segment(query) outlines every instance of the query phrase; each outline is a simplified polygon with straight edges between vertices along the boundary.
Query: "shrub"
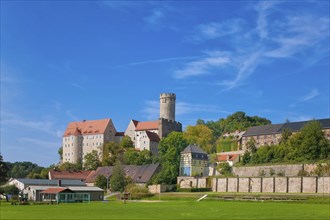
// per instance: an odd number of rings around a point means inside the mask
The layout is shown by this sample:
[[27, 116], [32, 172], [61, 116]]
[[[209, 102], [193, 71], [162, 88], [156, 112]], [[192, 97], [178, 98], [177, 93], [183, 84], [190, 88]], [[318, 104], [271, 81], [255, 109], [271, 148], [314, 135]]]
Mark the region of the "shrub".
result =
[[149, 189], [143, 186], [140, 186], [132, 184], [131, 184], [126, 187], [126, 191], [130, 193], [131, 194], [131, 198], [134, 199], [140, 199], [148, 197], [150, 197], [154, 194], [152, 194], [147, 190]]
[[213, 190], [210, 188], [180, 188], [179, 187], [178, 192], [209, 192]]

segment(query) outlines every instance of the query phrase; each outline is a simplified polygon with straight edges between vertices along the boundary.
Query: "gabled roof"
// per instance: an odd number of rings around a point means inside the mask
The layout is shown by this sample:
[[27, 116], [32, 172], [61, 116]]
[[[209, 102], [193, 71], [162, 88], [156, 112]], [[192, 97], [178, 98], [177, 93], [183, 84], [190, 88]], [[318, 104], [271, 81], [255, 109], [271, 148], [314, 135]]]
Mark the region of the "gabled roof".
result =
[[150, 130], [158, 130], [159, 121], [157, 120], [158, 121], [154, 121], [138, 122], [138, 123], [135, 130], [137, 131]]
[[[18, 178], [16, 180], [26, 185], [38, 185], [43, 186], [41, 185], [48, 186], [57, 186], [59, 182], [58, 180], [40, 179], [24, 179]], [[61, 180], [61, 186], [84, 186], [87, 185], [83, 182], [79, 180]]]
[[[147, 183], [156, 172], [158, 167], [159, 167], [159, 164], [151, 164], [149, 165], [143, 165], [139, 166], [135, 165], [122, 165], [123, 169], [126, 174], [126, 176], [128, 176], [132, 178], [133, 182], [138, 183]], [[105, 167], [98, 167], [97, 170], [89, 175], [85, 182], [89, 183], [93, 183], [97, 177], [97, 176], [102, 175], [106, 177], [111, 177], [112, 175], [114, 166], [109, 166]]]
[[85, 180], [90, 173], [92, 171], [73, 171], [75, 172], [69, 171], [64, 171], [50, 170], [49, 173], [49, 179], [62, 179], [81, 180]]
[[[307, 123], [311, 122], [311, 120], [309, 121], [294, 122], [278, 124], [261, 126], [255, 126], [248, 129], [243, 135], [243, 137], [250, 136], [260, 135], [281, 133], [284, 129], [289, 129], [293, 132], [296, 132], [302, 129]], [[326, 119], [322, 119], [316, 121], [320, 122], [322, 128], [325, 129], [329, 129], [330, 127], [330, 118]]]
[[284, 125], [282, 124], [275, 124], [273, 125], [255, 126], [248, 129], [243, 135], [243, 137], [248, 136], [260, 135], [265, 134], [272, 134], [279, 133], [281, 128]]
[[[312, 122], [310, 121], [302, 121], [300, 122], [295, 122], [289, 123], [285, 123], [281, 129], [281, 133], [285, 128], [289, 129], [294, 132], [301, 130], [307, 123]], [[320, 122], [322, 128], [324, 129], [326, 128], [330, 128], [330, 118], [329, 119], [325, 119], [315, 120], [319, 122]]]
[[146, 131], [146, 133], [148, 137], [150, 140], [151, 141], [155, 142], [159, 142], [160, 140], [160, 139], [157, 133], [152, 132], [148, 131]]
[[208, 154], [205, 152], [200, 148], [196, 145], [190, 144], [192, 145], [188, 145], [181, 153], [195, 153], [204, 154]]
[[220, 154], [222, 155], [217, 155], [217, 161], [220, 162], [224, 162], [228, 160], [229, 161], [234, 161], [238, 156], [239, 158], [239, 154]]
[[89, 134], [101, 134], [105, 133], [105, 131], [109, 123], [112, 123], [111, 119], [109, 118], [105, 119], [95, 120], [84, 120], [80, 122], [70, 122], [67, 127], [63, 135], [64, 137], [72, 135], [77, 135], [77, 129], [82, 135]]
[[133, 119], [131, 120], [136, 128], [137, 124], [138, 126], [139, 121]]
[[49, 188], [41, 192], [41, 193], [46, 194], [55, 194], [67, 192], [69, 193], [73, 193], [73, 191], [67, 188], [59, 187], [55, 188]]

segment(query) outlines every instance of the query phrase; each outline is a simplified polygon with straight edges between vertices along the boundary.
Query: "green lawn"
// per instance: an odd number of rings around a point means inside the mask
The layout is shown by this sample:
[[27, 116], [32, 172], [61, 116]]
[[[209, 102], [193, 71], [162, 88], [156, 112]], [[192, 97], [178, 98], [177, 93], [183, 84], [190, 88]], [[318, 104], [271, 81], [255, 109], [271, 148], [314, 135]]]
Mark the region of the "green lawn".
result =
[[196, 219], [217, 219], [221, 220], [230, 219], [269, 219], [283, 220], [287, 219], [292, 220], [309, 220], [320, 219], [329, 220], [330, 212], [330, 208], [329, 204], [311, 204], [283, 202], [257, 202], [235, 201], [215, 201], [208, 200], [200, 202], [190, 201], [178, 201], [150, 202], [146, 203], [140, 202], [129, 202], [126, 204], [116, 201], [109, 201], [108, 203], [100, 202], [94, 202], [82, 204], [38, 205], [15, 206], [1, 202], [0, 219], [25, 219], [23, 220], [52, 219], [56, 220], [65, 219], [157, 219], [187, 219], [191, 220]]

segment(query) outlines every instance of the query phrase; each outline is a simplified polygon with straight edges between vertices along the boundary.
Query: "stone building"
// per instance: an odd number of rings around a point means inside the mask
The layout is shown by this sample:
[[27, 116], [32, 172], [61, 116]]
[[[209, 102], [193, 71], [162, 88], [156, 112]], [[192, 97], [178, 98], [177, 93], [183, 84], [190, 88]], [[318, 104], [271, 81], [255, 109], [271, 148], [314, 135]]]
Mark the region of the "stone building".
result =
[[164, 93], [160, 95], [160, 115], [158, 120], [152, 121], [143, 121], [131, 120], [125, 132], [125, 135], [129, 136], [134, 143], [136, 149], [141, 150], [147, 150], [151, 151], [153, 155], [158, 155], [158, 149], [157, 147], [160, 140], [165, 137], [173, 131], [182, 132], [182, 124], [175, 121], [175, 109], [176, 95], [172, 93]]
[[181, 152], [180, 161], [180, 176], [189, 176], [193, 177], [198, 176], [208, 176], [208, 156], [206, 152], [205, 152], [196, 145], [189, 145]]
[[[309, 121], [302, 121], [300, 122], [292, 122], [288, 123], [276, 124], [261, 126], [255, 126], [248, 129], [242, 136], [242, 149], [246, 151], [246, 143], [253, 138], [256, 142], [257, 147], [263, 146], [266, 145], [274, 145], [279, 144], [282, 135], [281, 135], [284, 130], [288, 129], [293, 133], [299, 132]], [[326, 138], [330, 140], [330, 119], [328, 118], [329, 119], [325, 119], [315, 120], [319, 122], [320, 122], [323, 131]]]

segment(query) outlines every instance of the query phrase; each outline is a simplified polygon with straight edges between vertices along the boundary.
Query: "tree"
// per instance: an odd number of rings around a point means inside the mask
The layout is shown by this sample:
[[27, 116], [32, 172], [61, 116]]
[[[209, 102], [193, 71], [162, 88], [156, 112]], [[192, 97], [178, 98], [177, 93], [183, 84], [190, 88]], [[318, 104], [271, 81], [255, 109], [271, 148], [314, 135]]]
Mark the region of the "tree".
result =
[[58, 149], [58, 153], [61, 161], [63, 160], [63, 146], [62, 146]]
[[[244, 113], [246, 112], [239, 111], [230, 115], [226, 118], [222, 118], [217, 121], [210, 121], [204, 122], [205, 125], [213, 131], [213, 136], [214, 134], [215, 139], [217, 139], [222, 135], [225, 133], [229, 132], [233, 132], [237, 130], [245, 130], [253, 126], [266, 125], [271, 124], [271, 121], [265, 118], [260, 117], [256, 116], [249, 116]], [[197, 122], [198, 125], [202, 121], [200, 118]]]
[[325, 159], [329, 158], [330, 146], [330, 142], [324, 135], [320, 122], [313, 120], [305, 125], [301, 130], [290, 138], [289, 145], [292, 151], [292, 156], [300, 159], [301, 160], [308, 160]]
[[102, 158], [102, 162], [101, 160], [102, 166], [113, 166], [117, 160], [123, 161], [123, 156], [124, 150], [120, 145], [120, 144], [113, 142], [109, 142], [103, 145]]
[[6, 198], [7, 203], [8, 201], [8, 196], [11, 195], [18, 195], [19, 193], [19, 189], [14, 185], [3, 185], [5, 186], [0, 186], [0, 194], [4, 195]]
[[153, 182], [155, 183], [172, 184], [176, 184], [176, 179], [179, 174], [180, 158], [180, 153], [187, 147], [188, 143], [184, 138], [182, 132], [171, 132], [167, 137], [162, 139], [158, 145], [159, 153], [159, 161], [161, 165], [161, 169], [159, 173], [153, 178]]
[[250, 163], [251, 159], [251, 155], [249, 151], [245, 151], [245, 152], [242, 158], [242, 164], [245, 165]]
[[120, 144], [121, 147], [125, 149], [126, 147], [126, 149], [129, 148], [134, 148], [134, 144], [130, 137], [128, 136], [124, 136]]
[[105, 190], [108, 189], [108, 184], [107, 186], [108, 182], [107, 177], [106, 177], [103, 175], [98, 175], [96, 179], [95, 180], [95, 186], [96, 186]]
[[246, 144], [246, 146], [247, 150], [253, 154], [254, 153], [257, 151], [256, 142], [252, 136], [251, 140], [250, 138]]
[[84, 169], [87, 170], [95, 170], [100, 166], [99, 155], [98, 157], [98, 152], [97, 150], [93, 150], [91, 153], [87, 153], [84, 157]]
[[6, 182], [7, 178], [8, 167], [6, 163], [3, 160], [3, 158], [1, 154], [0, 155], [0, 184]]
[[227, 176], [232, 175], [232, 167], [228, 164], [230, 163], [224, 162], [226, 163], [222, 163], [217, 166], [217, 169], [221, 175], [223, 175]]
[[188, 142], [190, 144], [196, 144], [200, 146], [201, 148], [202, 149], [208, 153], [212, 153], [215, 152], [215, 149], [213, 141], [214, 139], [213, 135], [213, 131], [205, 125], [200, 124], [200, 125], [193, 126], [189, 126], [187, 127], [185, 132], [184, 133], [184, 137]]
[[282, 131], [280, 141], [280, 144], [287, 144], [288, 141], [292, 134], [292, 133], [291, 129], [287, 128], [286, 128]]
[[81, 164], [77, 163], [77, 164], [75, 163], [66, 162], [62, 163], [62, 164], [58, 166], [58, 169], [62, 171], [78, 171], [82, 169], [81, 166]]
[[7, 176], [15, 178], [26, 178], [29, 173], [40, 173], [43, 168], [44, 167], [41, 167], [36, 164], [30, 162], [26, 162], [26, 161], [24, 162], [19, 162], [11, 163], [7, 163], [8, 169], [8, 171]]
[[117, 160], [113, 169], [113, 173], [110, 179], [110, 184], [112, 191], [119, 192], [123, 192], [125, 188], [126, 184], [125, 186], [125, 173], [123, 169], [120, 161], [118, 160]]

